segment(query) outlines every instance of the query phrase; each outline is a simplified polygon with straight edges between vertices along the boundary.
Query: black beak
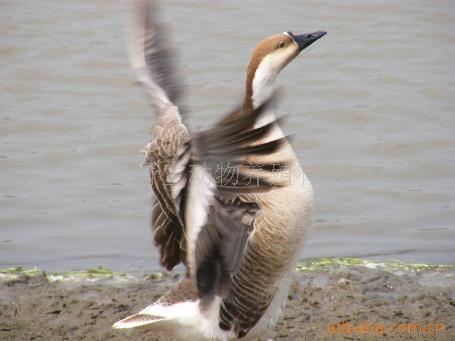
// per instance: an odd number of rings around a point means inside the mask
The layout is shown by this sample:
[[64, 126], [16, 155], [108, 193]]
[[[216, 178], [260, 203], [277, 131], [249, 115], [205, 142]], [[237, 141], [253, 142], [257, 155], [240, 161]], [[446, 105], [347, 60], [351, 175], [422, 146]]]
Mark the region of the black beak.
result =
[[286, 33], [298, 44], [299, 48], [299, 52], [301, 51], [310, 45], [314, 42], [322, 37], [328, 33], [324, 31], [317, 31], [319, 32], [315, 32], [307, 34], [295, 35], [290, 32]]

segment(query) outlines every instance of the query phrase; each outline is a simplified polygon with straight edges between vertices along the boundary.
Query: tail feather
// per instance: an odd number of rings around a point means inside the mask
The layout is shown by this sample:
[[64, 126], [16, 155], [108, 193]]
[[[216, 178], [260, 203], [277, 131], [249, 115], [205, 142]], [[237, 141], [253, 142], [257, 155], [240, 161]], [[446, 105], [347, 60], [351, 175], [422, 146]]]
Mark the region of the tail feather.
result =
[[171, 331], [176, 327], [189, 322], [191, 324], [196, 321], [200, 314], [198, 301], [192, 301], [180, 302], [172, 304], [167, 304], [159, 301], [150, 305], [137, 313], [127, 317], [117, 322], [113, 326], [114, 329], [127, 329], [146, 326], [153, 328], [160, 331]]
[[164, 329], [170, 323], [172, 323], [173, 318], [145, 314], [141, 313], [137, 313], [119, 321], [113, 324], [113, 328], [118, 329], [127, 329], [146, 326], [151, 327], [155, 327], [158, 329]]
[[125, 329], [143, 326], [144, 325], [157, 322], [164, 319], [164, 317], [158, 316], [152, 316], [138, 313], [130, 316], [117, 322], [113, 325], [113, 328], [120, 329]]

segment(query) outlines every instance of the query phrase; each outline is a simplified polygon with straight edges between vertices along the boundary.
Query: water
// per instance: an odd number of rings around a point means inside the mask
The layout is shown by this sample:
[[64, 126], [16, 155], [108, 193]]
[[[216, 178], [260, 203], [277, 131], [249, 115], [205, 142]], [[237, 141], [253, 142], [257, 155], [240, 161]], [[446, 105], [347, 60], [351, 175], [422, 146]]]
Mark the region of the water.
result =
[[[200, 127], [214, 121], [238, 102], [242, 95], [245, 69], [251, 50], [259, 39], [284, 31], [303, 32], [326, 30], [329, 34], [310, 47], [281, 73], [278, 84], [285, 88], [285, 97], [277, 111], [290, 115], [285, 131], [296, 134], [295, 147], [302, 164], [313, 184], [316, 196], [316, 220], [301, 257], [355, 256], [432, 263], [453, 263], [455, 256], [455, 136], [455, 102], [453, 90], [455, 85], [455, 3], [448, 1], [414, 1], [412, 5], [387, 1], [288, 1], [285, 5], [272, 1], [229, 1], [166, 1], [162, 13], [180, 53], [180, 63], [186, 86], [186, 106], [192, 127]], [[48, 270], [76, 269], [102, 265], [121, 271], [156, 270], [158, 266], [149, 228], [150, 195], [147, 171], [140, 166], [142, 157], [139, 151], [147, 142], [152, 115], [140, 90], [132, 85], [134, 77], [129, 68], [125, 50], [127, 13], [123, 2], [88, 1], [68, 2], [44, 0], [36, 3], [3, 0], [0, 5], [0, 267], [37, 265]]]

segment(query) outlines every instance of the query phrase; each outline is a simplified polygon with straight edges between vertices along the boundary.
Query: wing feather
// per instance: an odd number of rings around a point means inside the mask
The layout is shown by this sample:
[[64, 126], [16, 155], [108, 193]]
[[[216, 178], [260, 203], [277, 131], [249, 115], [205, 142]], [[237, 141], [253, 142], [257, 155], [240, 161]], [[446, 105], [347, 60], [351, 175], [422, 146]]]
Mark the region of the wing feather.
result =
[[[183, 147], [179, 158], [170, 174], [169, 178], [174, 180], [175, 193], [174, 200], [178, 204], [177, 211], [187, 213], [180, 216], [184, 218], [187, 242], [187, 264], [190, 269], [190, 275], [195, 276], [199, 294], [205, 303], [210, 302], [214, 295], [224, 296], [230, 286], [231, 276], [238, 268], [250, 233], [253, 229], [255, 218], [259, 211], [258, 204], [240, 199], [244, 193], [255, 193], [267, 191], [282, 184], [273, 182], [257, 174], [253, 178], [249, 171], [258, 165], [246, 163], [249, 156], [263, 154], [272, 154], [281, 148], [287, 141], [285, 137], [267, 142], [265, 138], [276, 123], [268, 124], [264, 127], [254, 128], [256, 121], [269, 106], [274, 98], [271, 98], [258, 108], [246, 115], [244, 119], [223, 122], [194, 136], [189, 143]], [[265, 172], [285, 169], [285, 164], [278, 162], [275, 170], [270, 163], [266, 163]], [[182, 176], [186, 178], [187, 201], [181, 197], [182, 190], [181, 181]]]
[[[171, 184], [168, 182], [169, 170], [178, 158], [178, 152], [188, 139], [189, 134], [181, 119], [178, 103], [181, 96], [181, 85], [177, 80], [174, 64], [174, 52], [168, 43], [164, 28], [157, 19], [157, 7], [155, 1], [145, 0], [134, 0], [134, 20], [131, 27], [130, 44], [129, 48], [131, 65], [137, 76], [138, 83], [142, 85], [145, 92], [156, 112], [156, 124], [153, 130], [153, 138], [146, 148], [145, 164], [150, 167], [151, 186], [155, 196], [151, 216], [154, 240], [160, 252], [160, 263], [169, 270], [181, 262], [186, 263], [186, 243], [184, 225], [177, 209]], [[178, 192], [184, 191], [185, 182], [179, 182]]]
[[137, 75], [139, 83], [143, 85], [145, 91], [152, 103], [157, 108], [162, 108], [170, 104], [178, 107], [178, 103], [182, 93], [182, 87], [180, 82], [178, 82], [175, 64], [175, 52], [168, 43], [164, 28], [157, 19], [157, 6], [155, 1], [140, 0], [136, 0], [134, 4], [134, 21], [131, 27], [130, 49], [130, 62]]

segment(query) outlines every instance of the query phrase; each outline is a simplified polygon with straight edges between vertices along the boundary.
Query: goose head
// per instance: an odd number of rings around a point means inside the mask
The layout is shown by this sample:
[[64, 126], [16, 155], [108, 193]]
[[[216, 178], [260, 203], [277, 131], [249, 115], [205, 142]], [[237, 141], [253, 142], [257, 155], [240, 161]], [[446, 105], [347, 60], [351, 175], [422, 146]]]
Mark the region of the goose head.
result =
[[286, 66], [306, 48], [326, 34], [325, 30], [312, 33], [296, 35], [291, 32], [286, 32], [269, 37], [259, 42], [253, 52], [251, 58], [247, 71], [246, 90], [244, 105], [245, 109], [250, 110], [258, 107], [264, 100], [270, 96], [276, 77], [282, 69]]

